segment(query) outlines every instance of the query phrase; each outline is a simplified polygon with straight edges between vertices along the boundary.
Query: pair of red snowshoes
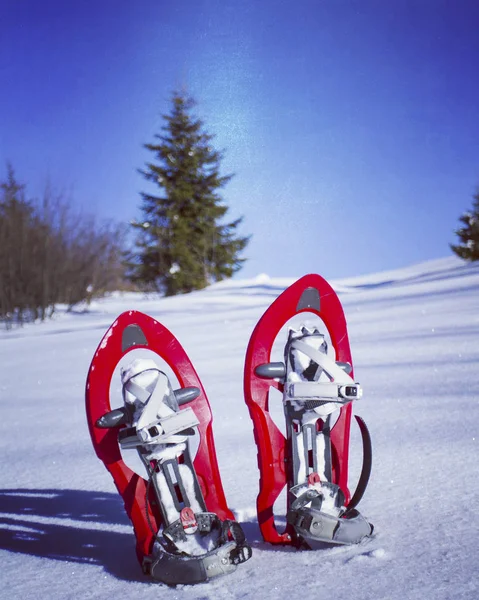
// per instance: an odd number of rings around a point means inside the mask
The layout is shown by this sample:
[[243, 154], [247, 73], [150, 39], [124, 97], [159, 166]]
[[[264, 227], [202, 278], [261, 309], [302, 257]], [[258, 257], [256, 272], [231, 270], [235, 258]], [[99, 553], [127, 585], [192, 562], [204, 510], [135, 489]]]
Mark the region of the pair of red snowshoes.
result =
[[[210, 405], [194, 367], [177, 339], [159, 322], [136, 310], [121, 314], [103, 337], [91, 363], [86, 388], [86, 406], [89, 428], [96, 453], [111, 473], [135, 532], [137, 555], [144, 572], [169, 585], [198, 583], [231, 571], [251, 557], [251, 549], [226, 502], [215, 453]], [[274, 544], [314, 545], [315, 541], [342, 544], [358, 543], [372, 534], [372, 526], [355, 509], [366, 487], [371, 467], [371, 441], [363, 421], [357, 416], [363, 440], [363, 467], [355, 493], [351, 496], [348, 487], [348, 459], [352, 401], [361, 396], [361, 388], [353, 379], [352, 362], [343, 310], [336, 294], [326, 281], [317, 275], [307, 275], [285, 290], [263, 315], [252, 334], [246, 355], [245, 374], [245, 398], [253, 421], [260, 473], [260, 491], [257, 501], [258, 519], [263, 538]], [[173, 390], [169, 379], [152, 359], [136, 359], [121, 370], [123, 405], [112, 410], [110, 402], [110, 387], [117, 365], [131, 350], [148, 349], [169, 365], [179, 383], [179, 389]], [[271, 362], [271, 349], [282, 327], [298, 313], [309, 313], [319, 318], [326, 331], [315, 325], [290, 328], [284, 349], [284, 361]], [[283, 393], [286, 436], [278, 428], [269, 411], [271, 387]], [[275, 520], [275, 502], [286, 487], [286, 522], [284, 531], [279, 532]], [[125, 463], [122, 452], [136, 450], [147, 476], [141, 476]], [[198, 441], [196, 455], [191, 451], [193, 438]]]

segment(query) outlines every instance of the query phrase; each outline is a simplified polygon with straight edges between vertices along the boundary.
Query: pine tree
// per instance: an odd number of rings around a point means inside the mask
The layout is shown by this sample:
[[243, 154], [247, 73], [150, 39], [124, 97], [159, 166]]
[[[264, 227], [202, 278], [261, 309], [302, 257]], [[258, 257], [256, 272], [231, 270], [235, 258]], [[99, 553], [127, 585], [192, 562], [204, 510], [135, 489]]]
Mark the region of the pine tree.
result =
[[474, 195], [473, 210], [465, 213], [459, 218], [463, 225], [455, 231], [461, 243], [457, 245], [451, 245], [451, 248], [457, 255], [466, 260], [473, 261], [479, 260], [479, 191]]
[[169, 295], [200, 289], [213, 282], [228, 278], [240, 269], [245, 259], [239, 256], [249, 242], [249, 237], [240, 237], [235, 233], [243, 218], [224, 223], [224, 218], [228, 210], [217, 191], [231, 179], [232, 175], [220, 176], [219, 170], [222, 155], [211, 146], [213, 136], [204, 131], [202, 121], [193, 116], [191, 111], [195, 104], [194, 100], [183, 93], [175, 92], [172, 97], [172, 114], [162, 116], [165, 122], [156, 138], [159, 142], [145, 145], [155, 156], [155, 162], [148, 163], [142, 173], [146, 179], [159, 187], [160, 193], [156, 195], [142, 193], [142, 220], [132, 224], [137, 233], [135, 259], [130, 264], [130, 279], [144, 287], [155, 289]]

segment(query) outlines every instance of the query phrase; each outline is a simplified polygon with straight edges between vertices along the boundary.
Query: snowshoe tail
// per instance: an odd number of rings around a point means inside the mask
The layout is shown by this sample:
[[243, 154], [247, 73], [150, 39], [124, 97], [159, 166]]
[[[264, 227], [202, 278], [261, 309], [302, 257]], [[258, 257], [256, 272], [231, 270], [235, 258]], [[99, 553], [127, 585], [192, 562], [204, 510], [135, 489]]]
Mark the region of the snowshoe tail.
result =
[[[121, 314], [105, 334], [93, 358], [86, 385], [86, 409], [91, 438], [97, 455], [111, 474], [135, 531], [137, 555], [143, 570], [155, 579], [171, 585], [204, 581], [221, 574], [229, 573], [251, 556], [251, 550], [226, 503], [218, 467], [213, 439], [211, 410], [204, 390], [191, 362], [177, 339], [159, 322], [140, 312], [131, 311]], [[180, 390], [173, 390], [167, 376], [149, 359], [138, 359], [122, 371], [124, 407], [110, 409], [110, 382], [119, 361], [132, 350], [142, 348], [154, 352], [171, 367], [180, 384]], [[147, 480], [134, 472], [124, 463], [120, 449], [136, 449], [145, 467]], [[190, 456], [189, 439], [196, 431], [199, 437], [199, 445], [194, 459]]]
[[[264, 540], [274, 544], [299, 544], [308, 539], [343, 544], [358, 542], [372, 533], [372, 527], [354, 508], [365, 491], [371, 469], [371, 443], [368, 431], [362, 419], [357, 418], [363, 439], [363, 467], [358, 487], [352, 498], [348, 486], [349, 442], [353, 401], [361, 397], [361, 386], [354, 381], [353, 367], [344, 314], [340, 301], [331, 286], [320, 276], [311, 274], [303, 277], [284, 291], [267, 310], [253, 331], [246, 354], [244, 387], [246, 400], [253, 422], [260, 474], [260, 489], [257, 501], [258, 520]], [[303, 327], [290, 331], [285, 344], [284, 362], [271, 362], [271, 349], [280, 330], [293, 316], [304, 312], [312, 313], [321, 319], [329, 335], [331, 345], [319, 329]], [[269, 391], [274, 387], [282, 393], [287, 435], [283, 435], [271, 417]], [[279, 532], [275, 522], [274, 504], [287, 485], [286, 528]]]

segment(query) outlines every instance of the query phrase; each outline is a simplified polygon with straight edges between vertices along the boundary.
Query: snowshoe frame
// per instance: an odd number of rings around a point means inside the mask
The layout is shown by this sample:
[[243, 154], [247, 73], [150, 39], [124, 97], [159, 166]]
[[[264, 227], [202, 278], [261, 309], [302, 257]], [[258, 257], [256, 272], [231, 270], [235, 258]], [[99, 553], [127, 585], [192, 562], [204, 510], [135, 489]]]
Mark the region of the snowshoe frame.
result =
[[110, 385], [113, 374], [120, 360], [128, 353], [136, 349], [146, 349], [155, 353], [171, 367], [182, 388], [194, 387], [200, 389], [200, 394], [188, 403], [200, 421], [198, 426], [199, 444], [193, 463], [208, 512], [214, 513], [222, 520], [235, 520], [227, 505], [219, 472], [213, 437], [211, 409], [206, 394], [199, 378], [184, 349], [174, 335], [158, 321], [138, 311], [128, 311], [119, 316], [104, 335], [95, 353], [88, 374], [86, 386], [86, 410], [89, 429], [95, 452], [110, 473], [119, 492], [123, 499], [126, 511], [133, 525], [136, 538], [136, 552], [141, 566], [151, 554], [155, 536], [162, 522], [153, 491], [144, 478], [133, 471], [123, 461], [118, 440], [118, 428], [99, 427], [96, 422], [111, 411], [110, 400]]
[[[255, 439], [258, 450], [257, 456], [260, 473], [260, 489], [257, 499], [257, 512], [260, 529], [264, 540], [274, 544], [297, 544], [297, 534], [292, 524], [288, 523], [283, 533], [277, 530], [274, 517], [274, 503], [290, 479], [291, 450], [286, 438], [276, 425], [269, 412], [269, 393], [271, 386], [283, 393], [284, 387], [278, 380], [265, 377], [265, 369], [277, 368], [279, 379], [282, 371], [281, 363], [270, 363], [270, 355], [274, 341], [281, 329], [291, 318], [300, 313], [307, 312], [317, 315], [325, 325], [336, 353], [335, 360], [341, 363], [351, 365], [350, 376], [354, 377], [353, 366], [344, 313], [338, 297], [332, 287], [320, 275], [310, 274], [301, 278], [284, 291], [268, 308], [254, 329], [246, 352], [244, 382], [245, 399], [253, 422]], [[348, 486], [348, 462], [352, 404], [350, 403], [342, 407], [330, 434], [332, 471], [332, 483], [337, 484], [343, 492], [346, 506], [352, 510], [362, 497], [368, 481], [371, 468], [371, 440], [363, 420], [356, 416], [363, 440], [363, 467], [357, 488], [352, 498]]]

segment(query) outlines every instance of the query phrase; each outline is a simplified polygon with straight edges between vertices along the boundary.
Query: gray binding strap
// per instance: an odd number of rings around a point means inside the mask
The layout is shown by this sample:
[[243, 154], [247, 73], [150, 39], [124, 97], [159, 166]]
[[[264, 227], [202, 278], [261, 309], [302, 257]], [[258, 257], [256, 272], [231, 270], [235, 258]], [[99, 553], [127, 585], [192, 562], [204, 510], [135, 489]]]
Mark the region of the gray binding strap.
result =
[[[216, 548], [200, 556], [190, 556], [183, 554], [174, 554], [164, 551], [160, 548], [158, 555], [154, 557], [145, 557], [143, 564], [144, 571], [156, 579], [170, 585], [185, 584], [192, 584], [204, 582], [214, 577], [230, 573], [234, 571], [237, 565], [249, 559], [252, 553], [251, 548], [247, 543], [242, 529], [238, 522], [227, 520], [223, 522], [213, 513], [201, 513], [197, 515], [199, 528], [203, 531], [208, 531], [215, 527], [221, 527], [221, 536], [224, 543]], [[165, 530], [170, 538], [175, 538], [180, 535], [178, 524], [174, 523]], [[230, 535], [231, 541], [226, 541]]]
[[153, 559], [149, 558], [145, 559], [143, 563], [143, 568], [145, 572], [150, 574], [153, 578], [169, 585], [188, 584], [194, 584], [204, 582], [211, 578], [221, 575], [231, 573], [236, 569], [236, 565], [230, 559], [230, 554], [236, 547], [236, 543], [231, 541], [200, 557], [181, 555], [176, 555], [165, 552], [160, 552], [158, 556]]
[[302, 426], [303, 444], [304, 464], [308, 466], [309, 460], [309, 453], [311, 450], [313, 461], [312, 467], [314, 474], [318, 472], [317, 444], [316, 429], [316, 424], [315, 423], [311, 424], [307, 424]]
[[351, 511], [346, 518], [340, 508], [344, 501], [344, 495], [339, 487], [334, 484], [323, 483], [322, 487], [336, 493], [335, 504], [338, 514], [322, 511], [323, 495], [319, 490], [311, 487], [301, 493], [301, 485], [291, 489], [294, 494], [298, 494], [297, 498], [293, 501], [287, 515], [287, 520], [289, 524], [293, 525], [297, 533], [304, 538], [338, 544], [353, 544], [358, 543], [365, 537], [370, 536], [373, 527], [355, 510]]
[[366, 537], [370, 536], [373, 530], [372, 525], [357, 511], [352, 512], [350, 518], [339, 518], [322, 512], [316, 509], [311, 508], [300, 508], [296, 510], [289, 510], [287, 517], [288, 523], [294, 526], [297, 533], [304, 538], [319, 541], [338, 544], [355, 544], [359, 543]]
[[[161, 466], [161, 471], [164, 477], [169, 490], [176, 510], [180, 513], [182, 509], [178, 499], [178, 494], [175, 488], [177, 487], [182, 499], [183, 505], [187, 507], [191, 507], [191, 500], [188, 496], [184, 483], [179, 471], [178, 461], [174, 460], [164, 460]], [[159, 489], [157, 489], [157, 485], [155, 485], [155, 490], [156, 488], [162, 505], [162, 496]], [[156, 484], [156, 477], [154, 481]]]

